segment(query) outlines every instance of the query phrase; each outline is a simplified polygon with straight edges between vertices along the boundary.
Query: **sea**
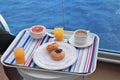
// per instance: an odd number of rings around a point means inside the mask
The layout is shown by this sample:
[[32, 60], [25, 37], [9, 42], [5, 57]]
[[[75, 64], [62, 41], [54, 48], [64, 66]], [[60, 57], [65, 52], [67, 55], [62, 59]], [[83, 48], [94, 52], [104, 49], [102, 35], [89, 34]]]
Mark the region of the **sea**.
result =
[[64, 30], [68, 30], [73, 31], [79, 29], [84, 29], [88, 30], [93, 33], [97, 34], [100, 38], [99, 50], [100, 49], [102, 49], [116, 51], [120, 52], [120, 0], [0, 0], [0, 15], [1, 13], [9, 25], [11, 32], [15, 35], [16, 35], [22, 30], [26, 28], [29, 28], [34, 25], [43, 25], [47, 28], [49, 29], [53, 29], [58, 26], [60, 26], [64, 27]]

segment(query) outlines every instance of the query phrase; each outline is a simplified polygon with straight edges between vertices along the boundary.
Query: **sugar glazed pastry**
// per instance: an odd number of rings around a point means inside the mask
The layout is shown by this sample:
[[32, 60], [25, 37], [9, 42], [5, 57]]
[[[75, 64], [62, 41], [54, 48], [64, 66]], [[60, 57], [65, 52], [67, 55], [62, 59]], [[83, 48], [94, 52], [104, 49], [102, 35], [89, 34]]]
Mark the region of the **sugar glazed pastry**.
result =
[[62, 60], [65, 56], [65, 52], [61, 49], [57, 48], [59, 47], [59, 44], [57, 43], [52, 43], [48, 45], [47, 46], [46, 48], [48, 52], [49, 52], [52, 59], [57, 61]]
[[53, 50], [50, 54], [52, 58], [52, 59], [57, 61], [62, 60], [65, 56], [65, 52], [61, 49], [55, 49], [57, 50]]
[[50, 52], [58, 48], [59, 44], [58, 46], [58, 43], [51, 43], [53, 44], [49, 44], [46, 48], [48, 51], [49, 52]]

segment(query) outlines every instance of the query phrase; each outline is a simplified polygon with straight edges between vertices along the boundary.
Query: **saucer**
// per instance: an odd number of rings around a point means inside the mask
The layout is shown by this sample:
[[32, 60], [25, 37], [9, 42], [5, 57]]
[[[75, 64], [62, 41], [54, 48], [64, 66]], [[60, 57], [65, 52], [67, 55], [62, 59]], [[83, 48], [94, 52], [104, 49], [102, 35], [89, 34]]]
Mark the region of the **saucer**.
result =
[[93, 36], [92, 33], [89, 33], [89, 34], [86, 44], [80, 44], [82, 45], [75, 43], [74, 38], [74, 36], [73, 36], [69, 39], [69, 43], [74, 46], [77, 47], [82, 48], [90, 46], [93, 42], [94, 38], [94, 34]]

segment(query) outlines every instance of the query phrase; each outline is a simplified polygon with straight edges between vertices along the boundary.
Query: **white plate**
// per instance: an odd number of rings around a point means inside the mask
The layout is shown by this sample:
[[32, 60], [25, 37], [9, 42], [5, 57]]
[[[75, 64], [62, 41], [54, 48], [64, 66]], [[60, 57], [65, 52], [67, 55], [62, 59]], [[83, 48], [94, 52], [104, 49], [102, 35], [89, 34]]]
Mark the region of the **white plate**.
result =
[[74, 46], [77, 47], [82, 48], [90, 46], [93, 42], [94, 38], [94, 35], [91, 33], [90, 32], [86, 43], [86, 44], [81, 45], [76, 43], [75, 44], [74, 37], [73, 35], [69, 40], [69, 43]]
[[60, 70], [68, 67], [75, 63], [77, 59], [77, 54], [78, 56], [77, 50], [72, 46], [66, 43], [62, 42], [58, 42], [59, 46], [59, 48], [63, 49], [65, 52], [65, 58], [63, 60], [57, 61], [53, 60], [50, 55], [48, 51], [47, 52], [46, 47], [49, 43], [50, 44], [54, 42], [52, 42], [44, 44], [37, 48], [33, 56], [33, 59], [36, 64], [37, 65], [42, 68], [50, 70]]

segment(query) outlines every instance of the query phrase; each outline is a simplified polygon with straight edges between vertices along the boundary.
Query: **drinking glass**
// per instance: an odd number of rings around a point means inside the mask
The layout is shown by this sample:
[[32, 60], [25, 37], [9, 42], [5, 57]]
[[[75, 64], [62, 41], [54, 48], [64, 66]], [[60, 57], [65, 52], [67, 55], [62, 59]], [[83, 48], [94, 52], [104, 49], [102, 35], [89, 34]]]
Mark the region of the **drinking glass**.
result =
[[56, 41], [63, 41], [64, 39], [64, 31], [63, 27], [55, 27], [54, 29], [54, 33]]
[[16, 48], [14, 49], [14, 53], [15, 59], [17, 64], [24, 64], [25, 60], [25, 56], [24, 49], [22, 48]]

